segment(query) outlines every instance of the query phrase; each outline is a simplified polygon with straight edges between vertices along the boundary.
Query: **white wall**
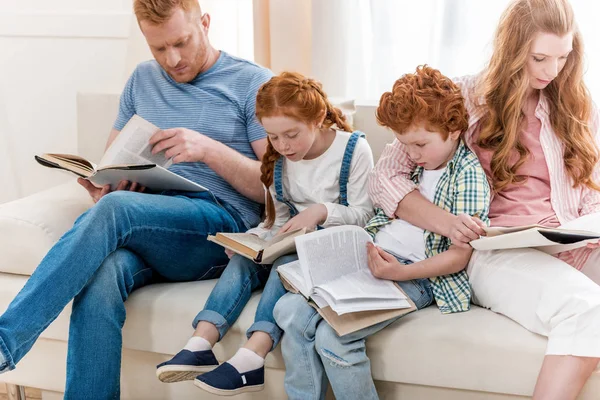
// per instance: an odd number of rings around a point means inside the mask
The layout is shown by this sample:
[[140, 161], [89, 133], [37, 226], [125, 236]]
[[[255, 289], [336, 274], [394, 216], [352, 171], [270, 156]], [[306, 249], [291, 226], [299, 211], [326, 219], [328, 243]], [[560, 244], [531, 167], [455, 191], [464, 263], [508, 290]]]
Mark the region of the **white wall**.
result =
[[[0, 203], [24, 196], [69, 180], [72, 176], [38, 166], [32, 158], [36, 154], [47, 152], [76, 153], [78, 148], [76, 103], [77, 93], [120, 93], [127, 78], [137, 63], [152, 58], [132, 14], [132, 0], [0, 0], [0, 156]], [[252, 0], [201, 0], [203, 11], [211, 14], [212, 21], [209, 35], [214, 46], [252, 61], [254, 48], [253, 43]]]
[[[29, 194], [65, 181], [67, 176], [38, 166], [33, 160], [33, 154], [45, 152], [73, 152], [77, 149], [76, 136], [76, 92], [81, 91], [119, 91], [123, 84], [123, 73], [131, 19], [130, 0], [27, 0], [3, 0], [0, 12], [0, 107], [0, 170], [5, 172], [0, 175], [0, 186], [9, 188], [0, 192], [0, 202]], [[7, 160], [6, 155], [11, 157], [13, 164], [12, 169]]]

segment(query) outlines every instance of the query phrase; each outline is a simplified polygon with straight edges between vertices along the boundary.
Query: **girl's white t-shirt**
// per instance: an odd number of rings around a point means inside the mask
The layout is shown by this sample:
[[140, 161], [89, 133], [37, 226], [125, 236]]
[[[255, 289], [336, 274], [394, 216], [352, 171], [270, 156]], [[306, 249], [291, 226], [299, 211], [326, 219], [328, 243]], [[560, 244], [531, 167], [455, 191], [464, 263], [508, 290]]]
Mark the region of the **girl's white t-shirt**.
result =
[[[415, 262], [421, 261], [425, 259], [425, 249], [424, 230], [400, 219], [396, 219], [378, 231], [375, 239], [375, 243], [384, 250], [396, 256]], [[442, 168], [437, 170], [423, 170], [418, 189], [422, 195], [433, 203], [437, 185], [446, 168]]]
[[[284, 159], [282, 180], [284, 196], [291, 201], [299, 212], [315, 204], [324, 204], [327, 209], [328, 216], [322, 226], [327, 227], [341, 225], [353, 225], [364, 226], [373, 215], [373, 207], [367, 191], [368, 177], [373, 167], [373, 157], [371, 149], [366, 140], [360, 138], [356, 145], [350, 167], [347, 189], [347, 199], [349, 206], [339, 204], [340, 189], [339, 184], [340, 171], [347, 144], [352, 134], [344, 131], [336, 131], [336, 136], [328, 149], [318, 157], [310, 160], [302, 160], [295, 162]], [[289, 207], [283, 203], [275, 201], [276, 217], [273, 228], [269, 230], [263, 228], [263, 223], [248, 231], [267, 239], [275, 234], [290, 218]], [[277, 194], [273, 184], [269, 189], [274, 201]]]

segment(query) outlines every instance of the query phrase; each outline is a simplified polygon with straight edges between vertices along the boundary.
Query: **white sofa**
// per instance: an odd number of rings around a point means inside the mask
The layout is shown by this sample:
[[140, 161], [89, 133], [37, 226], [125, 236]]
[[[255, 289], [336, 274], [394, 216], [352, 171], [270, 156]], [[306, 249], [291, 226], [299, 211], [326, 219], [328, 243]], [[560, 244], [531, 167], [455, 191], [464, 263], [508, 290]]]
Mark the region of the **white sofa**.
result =
[[[423, 399], [515, 399], [531, 396], [543, 357], [546, 339], [525, 330], [508, 318], [475, 306], [468, 313], [443, 316], [434, 306], [406, 317], [368, 340], [368, 352], [372, 362], [373, 375], [382, 398]], [[192, 383], [162, 384], [155, 377], [155, 365], [176, 353], [186, 341], [192, 331], [190, 323], [204, 302], [215, 281], [152, 285], [135, 292], [127, 302], [127, 319], [124, 331], [122, 370], [122, 399], [160, 399], [213, 398], [194, 387]], [[0, 313], [4, 311], [54, 242], [71, 226], [76, 217], [93, 204], [86, 194], [74, 181], [55, 188], [0, 206]], [[0, 381], [42, 389], [45, 399], [60, 398], [65, 385], [65, 364], [70, 306], [46, 330], [31, 351], [12, 372], [0, 375]], [[98, 159], [116, 112], [118, 95], [89, 95], [78, 96], [79, 151], [84, 155]], [[238, 397], [245, 399], [284, 399], [285, 395], [283, 388], [284, 366], [280, 351], [276, 351], [267, 357], [266, 387], [264, 391]], [[258, 298], [256, 294], [241, 317], [215, 351], [220, 361], [229, 358], [244, 341], [244, 332], [250, 326]], [[376, 125], [373, 106], [358, 106], [355, 118], [356, 128], [365, 131], [377, 158], [391, 134]], [[600, 372], [595, 372], [580, 398], [585, 400], [598, 399], [600, 391]]]

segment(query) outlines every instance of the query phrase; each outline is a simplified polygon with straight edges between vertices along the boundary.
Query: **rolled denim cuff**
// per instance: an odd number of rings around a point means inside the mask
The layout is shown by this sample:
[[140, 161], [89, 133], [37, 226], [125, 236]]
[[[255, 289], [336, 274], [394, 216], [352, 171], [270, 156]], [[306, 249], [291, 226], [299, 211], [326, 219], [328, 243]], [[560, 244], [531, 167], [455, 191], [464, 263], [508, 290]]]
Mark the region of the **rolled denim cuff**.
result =
[[277, 346], [282, 336], [283, 332], [277, 325], [271, 322], [265, 321], [258, 321], [253, 323], [249, 329], [248, 329], [246, 334], [248, 339], [250, 338], [252, 334], [256, 331], [260, 331], [266, 333], [272, 338], [273, 344], [270, 351], [273, 351]]
[[0, 340], [0, 374], [6, 372], [13, 370], [15, 367], [12, 357], [9, 352], [1, 337]]
[[223, 316], [216, 312], [211, 310], [201, 310], [197, 315], [194, 320], [192, 325], [195, 330], [200, 321], [204, 321], [212, 323], [217, 329], [219, 333], [219, 341], [221, 340], [230, 328], [229, 324]]

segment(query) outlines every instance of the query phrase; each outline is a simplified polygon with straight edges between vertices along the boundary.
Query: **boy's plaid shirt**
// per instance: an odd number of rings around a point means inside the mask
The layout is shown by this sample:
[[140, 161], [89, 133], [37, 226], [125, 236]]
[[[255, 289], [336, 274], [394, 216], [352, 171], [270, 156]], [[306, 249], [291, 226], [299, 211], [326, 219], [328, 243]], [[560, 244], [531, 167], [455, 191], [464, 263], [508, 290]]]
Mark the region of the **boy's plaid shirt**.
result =
[[[484, 223], [489, 224], [488, 216], [490, 200], [490, 188], [484, 171], [476, 157], [461, 140], [453, 158], [448, 163], [437, 185], [433, 203], [439, 207], [455, 215], [463, 213], [480, 218]], [[470, 310], [471, 290], [466, 269], [456, 273], [429, 279], [439, 309], [443, 314]], [[449, 249], [451, 243], [449, 239], [438, 234], [424, 230], [425, 255], [428, 258]], [[378, 209], [375, 216], [370, 220], [365, 228], [373, 238], [381, 227], [392, 222], [382, 209]], [[418, 185], [424, 168], [417, 166], [411, 176], [411, 180]]]

